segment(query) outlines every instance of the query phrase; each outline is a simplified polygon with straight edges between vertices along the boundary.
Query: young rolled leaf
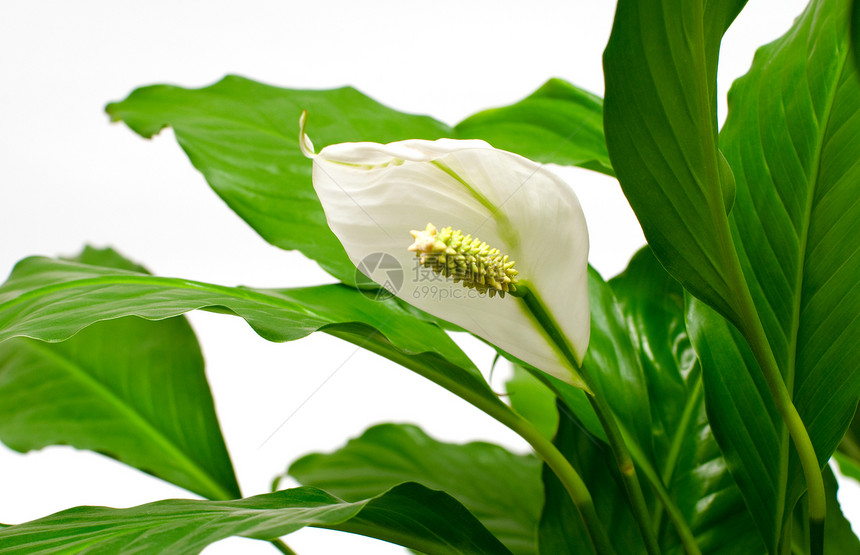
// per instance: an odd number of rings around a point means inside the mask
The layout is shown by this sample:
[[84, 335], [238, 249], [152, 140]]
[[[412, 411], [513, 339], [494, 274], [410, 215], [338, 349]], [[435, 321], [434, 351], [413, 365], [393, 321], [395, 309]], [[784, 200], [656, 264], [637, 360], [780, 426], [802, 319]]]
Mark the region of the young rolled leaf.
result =
[[[155, 322], [134, 318], [123, 318], [95, 324], [63, 342], [54, 344], [21, 337], [0, 343], [0, 440], [10, 447], [23, 452], [51, 445], [65, 444], [102, 453], [210, 499], [233, 499], [241, 495], [221, 433], [204, 370], [204, 362], [194, 333], [184, 318], [178, 317]], [[144, 270], [109, 250], [87, 249], [76, 259], [99, 265]]]
[[444, 491], [459, 501], [515, 555], [532, 555], [536, 554], [537, 528], [543, 497], [539, 460], [532, 455], [515, 455], [496, 445], [478, 442], [459, 445], [435, 441], [415, 426], [383, 424], [372, 427], [337, 451], [329, 454], [312, 454], [295, 461], [287, 472], [303, 485], [317, 487], [348, 501], [356, 501], [377, 495], [402, 482], [417, 482], [431, 489]]
[[[329, 226], [344, 246], [350, 259], [380, 285], [388, 284], [391, 265], [407, 270], [407, 277], [399, 287], [390, 287], [391, 293], [420, 309], [466, 329], [525, 362], [578, 387], [586, 388], [575, 366], [537, 324], [525, 301], [504, 292], [516, 293], [518, 283], [525, 284], [547, 307], [578, 363], [582, 362], [589, 339], [588, 293], [586, 279], [588, 240], [583, 212], [571, 188], [545, 168], [518, 155], [496, 149], [481, 141], [409, 140], [385, 145], [367, 142], [332, 145], [315, 154], [302, 125], [303, 150], [313, 159], [313, 184], [322, 203]], [[391, 260], [390, 265], [366, 263], [381, 256]]]
[[415, 483], [406, 483], [373, 498], [348, 503], [315, 488], [298, 488], [231, 501], [166, 500], [126, 509], [99, 507], [78, 507], [27, 523], [0, 529], [0, 551], [7, 554], [47, 555], [82, 551], [104, 553], [132, 552], [146, 554], [196, 554], [212, 543], [231, 536], [241, 536], [263, 540], [272, 540], [307, 526], [351, 532], [392, 542], [427, 554], [458, 555], [463, 553], [509, 555], [509, 551], [494, 537], [458, 502], [443, 492], [433, 491]]

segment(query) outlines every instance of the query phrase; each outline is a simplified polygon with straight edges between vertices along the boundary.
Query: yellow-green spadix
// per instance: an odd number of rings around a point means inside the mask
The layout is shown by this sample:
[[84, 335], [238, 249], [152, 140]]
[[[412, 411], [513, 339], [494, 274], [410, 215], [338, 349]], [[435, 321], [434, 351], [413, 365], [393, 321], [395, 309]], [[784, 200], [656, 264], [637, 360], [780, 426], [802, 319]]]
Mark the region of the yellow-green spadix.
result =
[[[480, 140], [409, 140], [385, 144], [367, 142], [334, 144], [316, 153], [304, 130], [304, 113], [299, 140], [303, 151], [313, 162], [313, 185], [323, 207], [329, 225], [357, 267], [364, 260], [384, 254], [395, 258], [403, 272], [402, 286], [393, 291], [401, 299], [429, 313], [464, 328], [524, 362], [579, 387], [585, 387], [575, 368], [561, 353], [531, 315], [523, 300], [512, 295], [489, 297], [489, 287], [463, 287], [463, 280], [428, 267], [415, 247], [416, 233], [440, 230], [478, 239], [516, 271], [508, 276], [538, 296], [569, 343], [580, 365], [589, 341], [590, 323], [587, 284], [588, 235], [582, 208], [571, 188], [546, 168], [519, 155], [497, 149]], [[361, 265], [378, 284], [390, 283], [391, 268], [381, 265], [375, 269]], [[500, 285], [496, 291], [513, 289]]]

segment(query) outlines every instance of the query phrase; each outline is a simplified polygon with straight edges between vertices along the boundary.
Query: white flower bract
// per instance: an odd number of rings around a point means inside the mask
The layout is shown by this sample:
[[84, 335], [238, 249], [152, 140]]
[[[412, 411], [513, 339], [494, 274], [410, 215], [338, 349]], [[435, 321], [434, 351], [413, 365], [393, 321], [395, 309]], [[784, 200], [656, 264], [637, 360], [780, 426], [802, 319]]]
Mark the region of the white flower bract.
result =
[[[422, 266], [414, 253], [407, 250], [414, 238], [409, 233], [431, 223], [477, 237], [515, 261], [519, 277], [540, 296], [581, 364], [589, 340], [590, 318], [587, 285], [588, 234], [582, 209], [572, 189], [549, 170], [519, 155], [496, 149], [482, 140], [409, 140], [387, 144], [349, 143], [330, 145], [317, 154], [302, 130], [301, 148], [313, 161], [313, 185], [324, 209], [328, 224], [356, 265], [369, 256], [384, 253], [395, 257], [403, 271], [403, 285], [394, 292], [401, 299], [433, 315], [464, 328], [524, 362], [579, 387], [585, 388], [576, 369], [563, 357], [531, 315], [522, 300], [510, 295], [500, 298], [469, 289]], [[378, 268], [367, 276], [380, 284], [390, 283], [390, 268]]]

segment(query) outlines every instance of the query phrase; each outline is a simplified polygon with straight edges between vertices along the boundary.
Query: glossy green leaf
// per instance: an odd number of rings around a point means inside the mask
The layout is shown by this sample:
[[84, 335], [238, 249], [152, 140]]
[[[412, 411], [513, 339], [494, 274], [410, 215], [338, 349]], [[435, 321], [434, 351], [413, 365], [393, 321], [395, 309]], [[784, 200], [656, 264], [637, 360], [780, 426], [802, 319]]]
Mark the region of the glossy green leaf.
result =
[[[825, 465], [850, 422], [860, 395], [860, 375], [855, 361], [860, 359], [860, 289], [857, 278], [860, 273], [860, 203], [856, 202], [860, 172], [860, 79], [849, 55], [849, 2], [841, 0], [814, 1], [785, 36], [759, 50], [749, 74], [736, 82], [729, 95], [729, 115], [721, 136], [721, 146], [735, 173], [737, 184], [736, 201], [730, 218], [734, 239], [755, 306], [784, 380], [812, 440], [820, 465]], [[702, 358], [711, 424], [770, 551], [775, 552], [805, 486], [798, 460], [759, 376], [758, 365], [735, 331], [695, 309], [700, 343], [712, 354]], [[740, 377], [741, 372], [751, 372], [753, 377]]]
[[[826, 467], [823, 472], [827, 501], [827, 517], [825, 522], [824, 539], [824, 553], [843, 554], [860, 553], [860, 541], [852, 530], [851, 525], [842, 513], [841, 507], [837, 497], [838, 485], [835, 475], [830, 468]], [[792, 528], [793, 537], [792, 546], [792, 553], [800, 555], [808, 555], [810, 542], [808, 529], [809, 519], [806, 504], [799, 504], [795, 510]]]
[[415, 318], [390, 300], [373, 300], [355, 289], [342, 285], [334, 285], [278, 290], [260, 290], [241, 287], [226, 287], [180, 279], [155, 277], [137, 273], [33, 256], [18, 263], [6, 283], [0, 286], [0, 341], [17, 336], [27, 336], [49, 341], [62, 341], [93, 322], [132, 315], [150, 319], [162, 319], [199, 308], [235, 314], [245, 319], [260, 336], [272, 341], [287, 341], [302, 338], [315, 331], [323, 331], [389, 358], [438, 383], [456, 386], [502, 409], [507, 410], [468, 358], [438, 326]]
[[603, 131], [603, 110], [601, 97], [583, 91], [560, 79], [551, 79], [528, 97], [512, 105], [483, 111], [466, 118], [454, 128], [457, 138], [473, 138], [485, 140], [497, 148], [518, 153], [537, 162], [584, 167], [609, 175], [614, 175], [607, 151]]
[[783, 514], [785, 499], [785, 476], [781, 474], [788, 456], [789, 439], [751, 350], [739, 332], [710, 308], [691, 298], [687, 318], [688, 330], [702, 365], [707, 409], [711, 427], [724, 453], [730, 469], [743, 494], [747, 507], [755, 519], [769, 551], [775, 553], [781, 536], [780, 520]]
[[290, 466], [288, 473], [303, 485], [317, 487], [348, 501], [356, 501], [377, 495], [402, 482], [417, 482], [431, 489], [444, 491], [461, 503], [494, 535], [514, 553], [526, 555], [536, 553], [537, 528], [543, 496], [540, 474], [541, 463], [533, 456], [513, 454], [496, 445], [478, 442], [461, 445], [443, 443], [432, 439], [413, 425], [382, 424], [369, 429], [360, 437], [349, 441], [344, 447], [330, 454], [312, 454], [299, 459]]
[[[594, 273], [589, 284], [592, 297], [593, 336], [599, 339], [590, 345], [587, 366], [603, 374], [603, 394], [616, 412], [648, 499], [658, 506], [651, 489], [660, 484], [677, 508], [677, 517], [687, 523], [691, 535], [701, 551], [708, 554], [754, 552], [764, 550], [758, 533], [710, 430], [705, 415], [700, 372], [687, 335], [684, 319], [683, 288], [666, 273], [646, 247], [632, 259], [627, 269], [607, 285]], [[593, 415], [587, 401], [578, 397], [578, 392], [565, 390], [564, 384], [550, 384], [587, 432], [572, 443], [580, 442], [583, 453], [590, 437], [603, 438], [602, 429], [590, 419]], [[676, 528], [663, 508], [654, 510], [654, 522], [661, 547], [670, 554], [683, 551]], [[548, 512], [565, 511], [564, 491], [547, 490]], [[626, 494], [605, 474], [595, 497]], [[571, 548], [564, 541], [563, 517], [558, 517], [558, 537], [548, 543], [556, 550]], [[622, 402], [637, 408], [627, 411], [616, 409]], [[606, 465], [614, 465], [611, 458], [602, 462]], [[580, 535], [574, 529], [573, 537], [577, 542]], [[548, 489], [554, 478], [546, 477]]]
[[[196, 337], [185, 319], [181, 317], [152, 322], [136, 318], [125, 318], [94, 324], [63, 343], [51, 344], [31, 339], [15, 338], [0, 344], [0, 440], [10, 447], [23, 452], [51, 445], [66, 444], [103, 453], [210, 499], [233, 499], [241, 495], [219, 426], [204, 369], [204, 363]], [[110, 250], [87, 249], [76, 259], [93, 264], [144, 270]]]
[[[651, 403], [655, 469], [691, 530], [702, 553], [755, 553], [764, 549], [754, 524], [710, 430], [705, 410], [701, 371], [687, 333], [684, 317], [684, 290], [662, 267], [646, 246], [634, 256], [623, 273], [610, 281], [629, 333], [636, 347], [646, 377], [647, 395]], [[661, 526], [660, 543], [667, 550], [682, 550], [676, 535], [661, 508], [655, 525]]]
[[716, 72], [721, 37], [747, 0], [619, 0], [612, 31], [604, 56], [606, 90], [604, 117], [607, 144], [612, 164], [625, 194], [637, 216], [650, 246], [667, 270], [691, 292], [737, 322], [738, 316], [734, 292], [738, 280], [730, 261], [732, 254], [726, 215], [731, 206], [734, 186], [731, 173], [717, 147]]
[[677, 442], [689, 436], [688, 425], [695, 420], [702, 397], [697, 391], [699, 379], [694, 370], [696, 358], [688, 339], [684, 319], [684, 291], [680, 284], [668, 275], [647, 246], [635, 254], [624, 271], [609, 282], [619, 306], [627, 332], [631, 338], [646, 377], [645, 383], [649, 399], [661, 401], [651, 403], [653, 421], [651, 427], [656, 453], [668, 454], [677, 449]]
[[433, 139], [450, 134], [450, 128], [428, 117], [402, 114], [380, 104], [349, 87], [325, 91], [289, 90], [266, 85], [235, 76], [228, 76], [212, 86], [194, 90], [168, 85], [156, 85], [138, 89], [123, 101], [110, 104], [105, 108], [113, 121], [123, 121], [134, 131], [148, 139], [169, 125], [182, 148], [216, 193], [267, 241], [280, 248], [300, 250], [340, 280], [353, 284], [355, 268], [330, 230], [311, 183], [311, 163], [301, 154], [298, 143], [298, 119], [303, 109], [310, 113], [310, 129], [318, 148], [336, 142], [359, 141], [387, 142], [408, 137]]
[[860, 164], [860, 75], [850, 59], [848, 26], [850, 2], [843, 0], [813, 1], [786, 36], [760, 50], [749, 74], [737, 82], [730, 93], [730, 111], [720, 142], [738, 177], [737, 201], [732, 219], [744, 269], [773, 351], [794, 396], [797, 407], [812, 436], [822, 465], [827, 461], [853, 417], [860, 391], [860, 373], [855, 362], [860, 359], [860, 284], [860, 205], [857, 201]]
[[597, 395], [602, 395], [609, 404], [624, 435], [635, 441], [639, 452], [646, 458], [653, 461], [652, 444], [652, 421], [651, 404], [648, 394], [648, 385], [636, 350], [611, 287], [604, 281], [596, 271], [589, 268], [589, 291], [592, 329], [589, 346], [584, 365], [594, 381]]
[[[344, 283], [355, 284], [355, 269], [329, 228], [311, 182], [311, 164], [300, 152], [298, 142], [298, 119], [303, 108], [309, 112], [308, 131], [318, 149], [333, 143], [360, 141], [386, 143], [404, 139], [483, 138], [497, 146], [539, 159], [609, 171], [602, 131], [599, 99], [559, 80], [552, 80], [524, 101], [489, 114], [482, 113], [466, 120], [456, 130], [429, 117], [404, 114], [386, 107], [349, 87], [331, 90], [298, 90], [278, 88], [230, 75], [212, 86], [194, 90], [164, 84], [137, 89], [124, 100], [106, 106], [113, 121], [122, 121], [139, 134], [149, 139], [166, 126], [171, 126], [180, 145], [217, 194], [268, 242], [285, 249], [298, 249]], [[523, 134], [524, 119], [539, 118], [540, 123], [529, 122], [528, 140]]]
[[[799, 519], [791, 528], [786, 521], [776, 528], [780, 523], [774, 515], [783, 516], [787, 521], [800, 510], [805, 515], [805, 504], [797, 505], [797, 498], [791, 499], [791, 493], [799, 489], [802, 479], [784, 427], [768, 393], [766, 384], [757, 371], [755, 359], [739, 332], [711, 309], [699, 302], [691, 299], [687, 319], [693, 342], [704, 366], [720, 370], [703, 374], [710, 423], [723, 451], [730, 470], [742, 492], [747, 506], [766, 542], [776, 545], [783, 541], [782, 534], [800, 526]], [[837, 503], [828, 497], [826, 528], [826, 538], [840, 530], [844, 519]], [[794, 469], [793, 480], [786, 485], [782, 473]], [[780, 505], [774, 506], [780, 498], [786, 511], [792, 510], [788, 515], [779, 513]], [[820, 437], [820, 428], [810, 428], [813, 438]], [[773, 537], [766, 536], [762, 530], [772, 530]], [[801, 551], [808, 549], [808, 545], [800, 546], [795, 543]], [[807, 391], [801, 389], [797, 394], [802, 397]], [[848, 537], [840, 531], [840, 538]]]
[[185, 318], [172, 318], [157, 322], [134, 318], [122, 318], [93, 325], [64, 342], [52, 344], [30, 339], [16, 338], [0, 344], [0, 440], [13, 449], [24, 452], [52, 445], [65, 444], [102, 453], [210, 499], [231, 499], [241, 496], [219, 427], [196, 339]]
[[388, 541], [430, 554], [510, 554], [465, 508], [447, 494], [410, 483], [398, 486], [374, 498], [348, 503], [315, 488], [300, 488], [231, 501], [166, 500], [126, 509], [98, 507], [77, 507], [37, 520], [0, 530], [0, 551], [7, 554], [131, 553], [158, 554], [195, 554], [213, 542], [235, 535], [264, 540], [271, 540], [309, 526], [352, 532]]

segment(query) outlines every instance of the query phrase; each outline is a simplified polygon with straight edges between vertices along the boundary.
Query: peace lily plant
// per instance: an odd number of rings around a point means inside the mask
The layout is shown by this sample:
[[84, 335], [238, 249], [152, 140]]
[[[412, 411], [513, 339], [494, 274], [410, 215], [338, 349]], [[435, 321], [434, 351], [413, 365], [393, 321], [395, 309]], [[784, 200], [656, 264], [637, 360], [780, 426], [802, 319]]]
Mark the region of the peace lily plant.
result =
[[[196, 499], [170, 499], [126, 509], [79, 507], [0, 529], [1, 553], [194, 553], [232, 534], [265, 541], [284, 553], [294, 553], [282, 537], [306, 525], [358, 533], [431, 554], [847, 554], [860, 552], [860, 543], [840, 511], [831, 456], [845, 475], [860, 478], [860, 424], [854, 418], [860, 393], [860, 239], [855, 223], [860, 220], [860, 80], [849, 24], [855, 5], [849, 0], [813, 0], [785, 36], [759, 50], [750, 70], [730, 90], [727, 123], [716, 126], [716, 70], [722, 37], [745, 3], [693, 0], [620, 0], [604, 61], [606, 101], [556, 78], [515, 104], [476, 113], [455, 126], [389, 109], [350, 88], [320, 91], [281, 89], [234, 76], [197, 90], [164, 85], [145, 87], [106, 108], [111, 118], [147, 138], [169, 125], [190, 159], [221, 198], [269, 243], [306, 254], [340, 283], [260, 290], [154, 276], [113, 250], [87, 248], [74, 258], [26, 257], [0, 288], [0, 441], [22, 452], [62, 443], [102, 453], [190, 491]], [[375, 353], [447, 389], [519, 434], [533, 449], [521, 455], [488, 443], [450, 444], [433, 439], [415, 425], [379, 424], [333, 453], [311, 454], [292, 463], [267, 494], [248, 496], [240, 490], [214, 408], [197, 339], [182, 314], [199, 309], [245, 319], [262, 338], [289, 342], [319, 331]], [[572, 165], [617, 178], [649, 241], [622, 273], [607, 281], [588, 265], [588, 234], [581, 206], [569, 187], [544, 164]], [[463, 330], [489, 344], [510, 374], [501, 392], [448, 335]], [[303, 485], [280, 489], [286, 475]]]

